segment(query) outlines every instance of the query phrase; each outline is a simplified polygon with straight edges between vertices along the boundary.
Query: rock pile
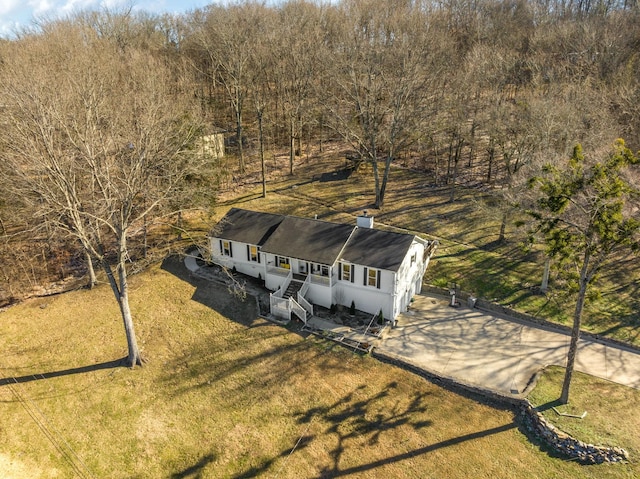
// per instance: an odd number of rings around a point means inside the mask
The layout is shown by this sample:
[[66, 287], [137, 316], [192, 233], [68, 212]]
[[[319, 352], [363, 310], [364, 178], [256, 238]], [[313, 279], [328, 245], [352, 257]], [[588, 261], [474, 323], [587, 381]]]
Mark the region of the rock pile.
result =
[[557, 429], [545, 419], [543, 415], [539, 412], [530, 404], [524, 404], [522, 408], [523, 421], [529, 432], [556, 451], [560, 454], [576, 460], [584, 464], [597, 464], [627, 461], [629, 458], [627, 451], [622, 448], [616, 447], [597, 446], [585, 443], [576, 439]]

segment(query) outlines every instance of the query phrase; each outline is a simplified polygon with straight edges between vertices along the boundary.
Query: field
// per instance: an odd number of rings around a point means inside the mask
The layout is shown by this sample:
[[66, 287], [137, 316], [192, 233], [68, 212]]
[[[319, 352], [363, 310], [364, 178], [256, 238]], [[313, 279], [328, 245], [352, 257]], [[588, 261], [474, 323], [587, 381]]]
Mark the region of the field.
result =
[[[513, 412], [440, 387], [403, 370], [258, 319], [254, 300], [232, 300], [225, 288], [189, 277], [178, 259], [171, 259], [132, 279], [132, 304], [146, 366], [132, 370], [117, 365], [127, 349], [117, 309], [107, 286], [28, 301], [1, 313], [2, 383], [0, 387], [0, 470], [6, 478], [84, 477], [135, 478], [213, 478], [272, 477], [287, 478], [340, 477], [448, 478], [575, 477], [635, 477], [640, 471], [637, 461], [625, 465], [586, 467], [553, 457], [521, 434]], [[637, 437], [616, 436], [609, 438], [621, 445], [633, 439], [632, 452], [640, 450]], [[618, 408], [638, 403], [638, 391], [633, 391]], [[608, 396], [629, 389], [612, 386]], [[615, 424], [616, 410], [607, 411]]]

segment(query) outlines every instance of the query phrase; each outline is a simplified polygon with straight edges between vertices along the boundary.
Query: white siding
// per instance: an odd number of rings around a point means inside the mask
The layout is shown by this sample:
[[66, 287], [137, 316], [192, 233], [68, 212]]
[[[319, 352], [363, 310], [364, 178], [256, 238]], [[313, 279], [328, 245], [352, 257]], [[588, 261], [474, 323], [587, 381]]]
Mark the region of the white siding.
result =
[[354, 282], [342, 280], [337, 282], [334, 288], [333, 303], [349, 307], [354, 301], [356, 309], [372, 314], [375, 314], [382, 310], [385, 318], [391, 319], [393, 312], [393, 288], [395, 280], [395, 275], [393, 272], [384, 270], [377, 270], [380, 277], [380, 287], [365, 285], [365, 267], [361, 265], [354, 265]]
[[247, 248], [251, 245], [230, 240], [232, 256], [227, 256], [222, 253], [220, 246], [220, 241], [229, 241], [218, 238], [211, 238], [212, 261], [228, 268], [235, 268], [239, 272], [256, 278], [260, 277], [265, 279], [265, 273], [264, 258], [260, 256], [261, 262], [249, 261], [249, 256]]
[[[424, 244], [414, 239], [397, 273], [385, 270], [377, 270], [379, 275], [379, 286], [369, 286], [365, 281], [366, 267], [362, 265], [353, 265], [352, 269], [353, 281], [339, 280], [339, 269], [342, 263], [337, 263], [331, 270], [331, 276], [325, 284], [312, 283], [305, 298], [313, 303], [328, 308], [333, 304], [338, 304], [349, 308], [353, 300], [357, 309], [373, 315], [382, 310], [385, 318], [391, 320], [407, 309], [411, 298], [420, 291], [423, 276], [426, 266], [424, 262]], [[259, 252], [261, 263], [249, 261], [248, 244], [231, 241], [232, 257], [223, 255], [220, 246], [220, 238], [211, 238], [211, 252], [213, 261], [229, 268], [234, 268], [239, 272], [253, 277], [265, 279], [266, 289], [275, 290], [285, 281], [288, 270], [276, 267], [274, 255]], [[300, 265], [304, 262], [290, 258], [290, 268], [293, 273], [301, 273]], [[305, 263], [308, 274], [314, 269], [312, 264]]]

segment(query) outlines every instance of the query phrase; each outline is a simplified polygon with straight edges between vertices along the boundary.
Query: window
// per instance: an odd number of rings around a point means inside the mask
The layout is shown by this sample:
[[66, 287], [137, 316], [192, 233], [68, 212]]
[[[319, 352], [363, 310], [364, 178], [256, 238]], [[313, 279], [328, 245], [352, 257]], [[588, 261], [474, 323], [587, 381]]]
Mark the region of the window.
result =
[[232, 248], [231, 243], [230, 241], [220, 240], [220, 247], [221, 253], [222, 255], [232, 257]]
[[277, 266], [281, 268], [290, 269], [290, 265], [289, 258], [287, 257], [283, 257], [280, 256], [276, 257], [276, 262]]
[[260, 262], [260, 258], [257, 246], [251, 245], [247, 245], [247, 250], [248, 260], [251, 262]]
[[340, 268], [339, 271], [339, 279], [352, 282], [354, 281], [353, 269], [353, 265], [345, 263], [342, 263]]
[[312, 264], [312, 274], [327, 277], [329, 276], [329, 266], [325, 265], [316, 264]]
[[380, 271], [376, 269], [370, 268], [365, 268], [364, 283], [365, 286], [380, 288]]
[[411, 265], [413, 265], [416, 261], [417, 257], [416, 259], [416, 254], [414, 253], [411, 257]]

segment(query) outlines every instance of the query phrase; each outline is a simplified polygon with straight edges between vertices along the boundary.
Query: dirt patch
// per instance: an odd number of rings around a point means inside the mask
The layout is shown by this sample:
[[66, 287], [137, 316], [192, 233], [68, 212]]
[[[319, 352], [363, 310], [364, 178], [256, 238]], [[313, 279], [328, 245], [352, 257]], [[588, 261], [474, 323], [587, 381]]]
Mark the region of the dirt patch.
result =
[[10, 456], [0, 453], [0, 470], [4, 479], [36, 479], [42, 477], [54, 478], [59, 476], [58, 472], [54, 470], [49, 470], [45, 476], [42, 470], [32, 465], [28, 465]]

